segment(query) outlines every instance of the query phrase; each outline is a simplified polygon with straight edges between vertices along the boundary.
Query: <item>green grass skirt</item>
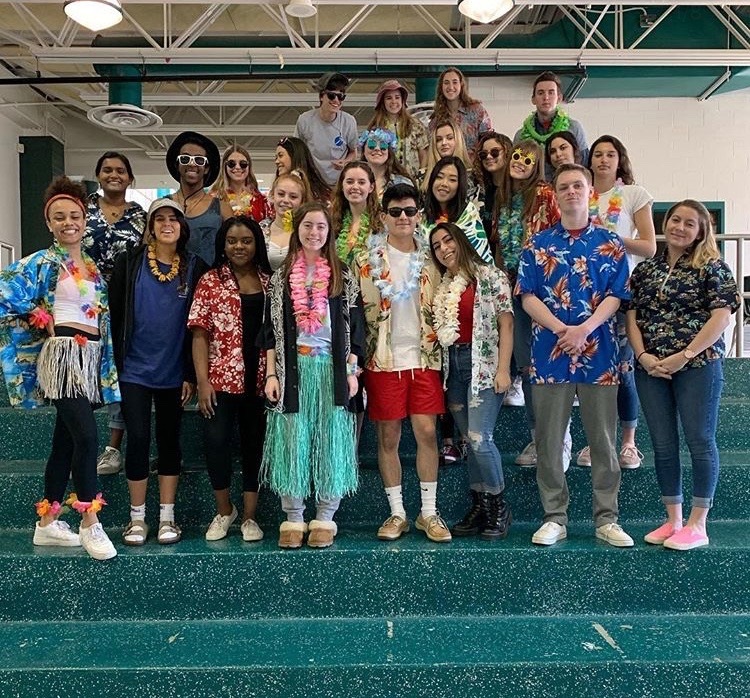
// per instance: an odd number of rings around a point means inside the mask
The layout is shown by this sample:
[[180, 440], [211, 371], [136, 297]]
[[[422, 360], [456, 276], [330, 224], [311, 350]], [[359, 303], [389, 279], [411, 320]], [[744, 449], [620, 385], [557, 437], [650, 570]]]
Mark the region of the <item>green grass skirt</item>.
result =
[[298, 359], [299, 397], [299, 413], [269, 412], [260, 480], [279, 495], [300, 498], [309, 497], [313, 491], [317, 498], [333, 499], [342, 497], [357, 491], [358, 473], [355, 449], [355, 415], [344, 408], [334, 404], [333, 389], [333, 364], [330, 356], [312, 356], [299, 354]]

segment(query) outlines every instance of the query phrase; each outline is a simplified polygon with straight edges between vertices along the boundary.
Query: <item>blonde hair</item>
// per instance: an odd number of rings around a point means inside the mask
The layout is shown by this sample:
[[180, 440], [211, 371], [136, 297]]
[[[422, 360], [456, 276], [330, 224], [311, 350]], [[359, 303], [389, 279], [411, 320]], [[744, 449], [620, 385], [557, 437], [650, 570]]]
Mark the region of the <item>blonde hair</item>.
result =
[[248, 150], [241, 146], [233, 145], [226, 149], [221, 158], [221, 165], [219, 169], [219, 174], [216, 181], [209, 191], [221, 200], [227, 200], [227, 179], [225, 174], [227, 161], [232, 154], [236, 152], [241, 154], [248, 162], [247, 174], [243, 183], [245, 187], [247, 187], [254, 193], [259, 193], [259, 188], [257, 179], [253, 171], [252, 159]]
[[439, 154], [437, 149], [436, 134], [439, 129], [445, 127], [449, 127], [453, 130], [455, 142], [455, 147], [453, 155], [461, 160], [466, 167], [467, 171], [472, 171], [472, 161], [469, 156], [461, 129], [450, 118], [436, 121], [434, 129], [430, 131], [428, 154], [424, 178], [422, 181], [422, 190], [427, 192], [427, 185], [432, 171], [435, 165], [443, 156]]
[[302, 194], [302, 198], [301, 205], [305, 204], [313, 200], [313, 197], [307, 177], [300, 170], [295, 170], [290, 173], [279, 175], [275, 178], [270, 190], [272, 196], [276, 188], [279, 183], [284, 180], [288, 180], [300, 187]]
[[709, 263], [721, 259], [721, 255], [717, 243], [712, 218], [706, 207], [698, 200], [686, 199], [672, 205], [665, 215], [662, 226], [662, 233], [666, 232], [667, 223], [678, 207], [686, 207], [692, 209], [697, 215], [699, 223], [699, 231], [698, 236], [688, 251], [687, 262], [692, 268], [700, 269]]

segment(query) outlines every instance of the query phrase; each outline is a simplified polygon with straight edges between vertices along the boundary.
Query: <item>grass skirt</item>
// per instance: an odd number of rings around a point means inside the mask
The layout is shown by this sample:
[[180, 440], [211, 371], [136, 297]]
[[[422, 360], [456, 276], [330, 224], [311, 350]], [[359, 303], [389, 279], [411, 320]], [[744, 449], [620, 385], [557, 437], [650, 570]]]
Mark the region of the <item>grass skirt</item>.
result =
[[356, 491], [358, 483], [358, 474], [355, 450], [355, 415], [343, 407], [334, 405], [333, 388], [333, 363], [329, 355], [316, 356], [299, 354], [298, 359], [299, 383], [299, 413], [268, 412], [261, 478], [276, 494], [298, 498], [306, 498], [314, 491], [318, 499], [340, 498]]
[[79, 335], [80, 341], [74, 337], [62, 336], [49, 337], [44, 343], [37, 362], [37, 377], [38, 383], [45, 397], [51, 400], [64, 398], [85, 397], [93, 404], [102, 403], [99, 384], [100, 376], [101, 344], [97, 341], [89, 340]]

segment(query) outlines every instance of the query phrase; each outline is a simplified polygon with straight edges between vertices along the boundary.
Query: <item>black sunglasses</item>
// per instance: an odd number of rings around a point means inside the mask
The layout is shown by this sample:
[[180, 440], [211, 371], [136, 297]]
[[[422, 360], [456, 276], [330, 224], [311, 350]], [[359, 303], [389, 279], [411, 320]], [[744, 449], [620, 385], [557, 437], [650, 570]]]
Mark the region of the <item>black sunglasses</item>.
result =
[[387, 209], [388, 215], [394, 218], [398, 218], [404, 213], [410, 218], [415, 216], [418, 212], [418, 208], [414, 206], [407, 207], [391, 207]]
[[226, 162], [226, 166], [231, 169], [238, 167], [243, 170], [247, 169], [249, 165], [248, 161], [244, 160], [238, 161], [231, 159]]
[[479, 152], [478, 156], [481, 162], [489, 158], [497, 159], [503, 151], [501, 148], [495, 147], [487, 151], [483, 150]]
[[194, 165], [200, 167], [204, 167], [208, 165], [209, 161], [206, 156], [196, 155], [196, 156], [185, 154], [181, 154], [177, 156], [177, 163], [183, 166]]
[[333, 101], [336, 99], [342, 103], [346, 98], [346, 94], [341, 92], [330, 91], [326, 91], [325, 94], [329, 101]]

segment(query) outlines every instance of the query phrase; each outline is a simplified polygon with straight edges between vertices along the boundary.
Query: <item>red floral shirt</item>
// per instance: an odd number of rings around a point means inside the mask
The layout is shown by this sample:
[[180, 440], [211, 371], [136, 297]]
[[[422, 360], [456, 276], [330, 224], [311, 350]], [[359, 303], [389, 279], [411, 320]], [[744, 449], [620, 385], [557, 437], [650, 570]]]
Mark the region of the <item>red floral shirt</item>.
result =
[[[214, 390], [235, 394], [245, 393], [245, 370], [243, 358], [242, 315], [238, 283], [229, 266], [225, 264], [218, 269], [212, 269], [202, 276], [196, 288], [188, 319], [188, 328], [202, 328], [209, 334], [209, 380]], [[264, 385], [266, 366], [266, 353], [261, 351], [256, 382], [256, 394], [260, 396], [264, 394]], [[261, 272], [259, 274], [264, 293], [267, 292], [269, 277]]]

